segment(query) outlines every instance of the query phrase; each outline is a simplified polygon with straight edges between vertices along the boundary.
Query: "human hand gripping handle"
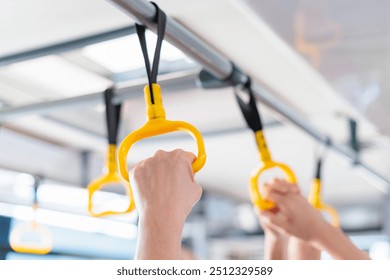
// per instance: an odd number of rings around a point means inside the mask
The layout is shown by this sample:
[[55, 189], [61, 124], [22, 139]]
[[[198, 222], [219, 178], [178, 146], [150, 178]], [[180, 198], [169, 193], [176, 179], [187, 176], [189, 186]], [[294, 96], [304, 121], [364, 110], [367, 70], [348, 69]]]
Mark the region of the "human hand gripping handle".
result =
[[185, 152], [181, 150], [175, 150], [171, 152], [157, 151], [154, 156], [143, 161], [134, 166], [131, 173], [131, 180], [138, 211], [139, 215], [139, 233], [136, 256], [136, 259], [181, 259], [181, 236], [185, 220], [192, 208], [200, 198], [202, 192], [201, 188], [195, 181], [191, 163], [194, 161], [195, 157], [192, 153]]
[[317, 249], [327, 251], [334, 259], [368, 259], [368, 255], [364, 252], [358, 249], [344, 233], [338, 228], [336, 228], [325, 221], [319, 212], [313, 207], [309, 203], [300, 193], [289, 192], [284, 194], [277, 191], [281, 185], [286, 185], [286, 182], [278, 182], [270, 186], [268, 197], [278, 205], [279, 212], [265, 211], [262, 212], [263, 218], [266, 222], [271, 224], [284, 233], [294, 236], [310, 244]]

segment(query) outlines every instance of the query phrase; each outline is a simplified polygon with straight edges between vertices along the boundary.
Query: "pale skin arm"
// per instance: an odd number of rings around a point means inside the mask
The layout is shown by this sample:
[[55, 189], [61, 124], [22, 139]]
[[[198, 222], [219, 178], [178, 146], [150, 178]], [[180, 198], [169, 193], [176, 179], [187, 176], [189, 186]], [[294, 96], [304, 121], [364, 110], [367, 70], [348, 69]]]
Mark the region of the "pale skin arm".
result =
[[262, 213], [263, 212], [255, 208], [257, 214], [261, 225], [264, 231], [264, 259], [271, 260], [283, 260], [287, 259], [287, 251], [288, 237], [276, 229], [273, 225], [263, 218]]
[[[266, 211], [261, 210], [255, 206], [254, 210], [258, 218], [260, 224], [264, 232], [264, 259], [269, 260], [284, 260], [288, 259], [287, 255], [287, 251], [289, 239], [289, 236], [280, 231], [280, 230], [271, 223], [269, 221], [267, 218], [264, 218], [263, 213]], [[267, 197], [269, 190], [270, 184], [266, 183], [263, 185], [264, 196]], [[276, 212], [280, 209], [276, 208], [268, 211]], [[277, 191], [283, 192], [286, 191], [284, 187]], [[278, 180], [276, 178], [274, 182]]]
[[324, 226], [323, 229], [318, 232], [317, 238], [313, 238], [312, 242], [313, 246], [321, 250], [328, 252], [334, 259], [343, 260], [368, 260], [370, 259], [367, 253], [363, 251], [356, 247], [350, 239], [339, 229], [327, 224], [327, 226]]
[[292, 235], [309, 244], [316, 249], [326, 251], [335, 259], [343, 259], [354, 260], [361, 259], [365, 260], [369, 259], [368, 255], [363, 251], [356, 247], [348, 237], [339, 229], [335, 228], [324, 220], [317, 210], [312, 207], [300, 193], [289, 192], [282, 194], [276, 190], [282, 185], [288, 186], [286, 182], [280, 182], [272, 184], [269, 198], [277, 204], [280, 211], [273, 213], [267, 210], [263, 215], [265, 220], [281, 230], [284, 233]]
[[168, 225], [164, 225], [152, 219], [146, 219], [139, 222], [139, 235], [138, 239], [136, 252], [135, 259], [140, 260], [152, 260], [175, 259], [181, 259], [181, 241], [182, 227], [178, 224], [176, 229], [172, 228], [168, 229]]
[[197, 260], [197, 258], [195, 254], [189, 249], [183, 246], [182, 245], [181, 252], [181, 259], [184, 260]]
[[[309, 243], [293, 236], [288, 235], [288, 243], [286, 244], [287, 258], [290, 260], [319, 260], [321, 257], [321, 251], [314, 247]], [[301, 194], [299, 187], [295, 184], [291, 184], [280, 179], [276, 179], [273, 183], [273, 185], [279, 184], [278, 193], [286, 195], [286, 194], [290, 193]]]
[[[258, 217], [259, 222], [264, 232], [264, 259], [269, 260], [283, 260], [287, 259], [288, 236], [284, 234], [276, 227], [266, 219], [264, 219], [263, 212], [265, 211], [259, 210], [256, 206], [254, 209]], [[278, 211], [276, 208], [270, 211]]]
[[288, 238], [285, 236], [276, 236], [268, 234], [265, 231], [264, 244], [265, 242], [264, 253], [264, 259], [271, 260], [283, 260], [287, 259], [287, 250]]
[[195, 158], [193, 154], [185, 152], [181, 150], [177, 150], [170, 152], [158, 151], [154, 156], [139, 163], [132, 170], [132, 183], [135, 201], [139, 215], [139, 233], [135, 259], [181, 259], [181, 238], [185, 220], [193, 207], [200, 198], [202, 192], [201, 188], [194, 179], [194, 175], [191, 164]]
[[287, 260], [285, 259], [294, 260], [319, 260], [321, 257], [321, 251], [314, 247], [310, 243], [289, 235], [283, 234], [269, 230], [262, 222], [264, 231], [264, 258], [268, 260]]

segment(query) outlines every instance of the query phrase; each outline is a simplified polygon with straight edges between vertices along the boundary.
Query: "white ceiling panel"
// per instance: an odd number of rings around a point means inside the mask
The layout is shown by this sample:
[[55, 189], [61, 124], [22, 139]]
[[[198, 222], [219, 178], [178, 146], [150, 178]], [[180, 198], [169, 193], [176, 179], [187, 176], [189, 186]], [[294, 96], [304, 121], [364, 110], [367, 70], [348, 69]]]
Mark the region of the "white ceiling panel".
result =
[[86, 36], [130, 25], [134, 22], [133, 21], [111, 5], [109, 1], [101, 0], [69, 0], [65, 1], [59, 0], [38, 0], [34, 1], [24, 0], [20, 1], [4, 0], [1, 3], [0, 16], [0, 33], [2, 36], [2, 42], [0, 48], [0, 56], [11, 54]]
[[[36, 86], [34, 88], [41, 88], [48, 92], [52, 92], [46, 99], [54, 99], [60, 97], [68, 97], [96, 92], [101, 92], [113, 83], [111, 81], [100, 76], [85, 70], [57, 56], [47, 56], [41, 58], [13, 64], [7, 67], [3, 71], [14, 78], [21, 80], [24, 83], [29, 83]], [[32, 90], [27, 89], [27, 91], [33, 94]], [[35, 95], [39, 96], [39, 93]]]

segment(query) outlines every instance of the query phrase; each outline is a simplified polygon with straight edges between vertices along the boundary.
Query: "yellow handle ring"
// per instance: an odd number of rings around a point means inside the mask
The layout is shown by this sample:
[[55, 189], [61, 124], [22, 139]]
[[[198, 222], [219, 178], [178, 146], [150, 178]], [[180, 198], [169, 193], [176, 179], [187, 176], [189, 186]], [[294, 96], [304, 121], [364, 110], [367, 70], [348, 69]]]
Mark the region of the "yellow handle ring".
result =
[[119, 147], [118, 154], [118, 160], [119, 170], [122, 177], [129, 183], [129, 177], [127, 163], [127, 156], [129, 151], [134, 144], [139, 141], [143, 139], [151, 137], [176, 131], [183, 131], [189, 133], [195, 140], [197, 145], [198, 151], [197, 157], [192, 164], [192, 168], [194, 172], [199, 171], [204, 165], [206, 160], [206, 156], [204, 144], [203, 139], [199, 131], [195, 127], [188, 123], [180, 121], [173, 121], [167, 120], [163, 118], [149, 119], [146, 124], [142, 127], [128, 135], [122, 142]]
[[[32, 223], [21, 224], [15, 227], [11, 233], [9, 242], [11, 247], [14, 251], [19, 253], [34, 254], [41, 254], [39, 255], [47, 254], [52, 251], [53, 241], [51, 232], [47, 228], [40, 225], [35, 222], [30, 222]], [[40, 240], [38, 243], [26, 242], [23, 241], [23, 237], [27, 234], [34, 234], [38, 236]]]
[[[88, 192], [88, 210], [91, 216], [97, 217], [101, 217], [109, 215], [115, 215], [128, 213], [134, 210], [136, 206], [134, 200], [132, 190], [129, 184], [119, 176], [118, 172], [118, 168], [116, 158], [116, 145], [110, 143], [107, 155], [107, 173], [99, 178], [93, 181], [87, 186]], [[123, 211], [113, 211], [111, 210], [100, 212], [99, 213], [94, 211], [93, 197], [95, 192], [110, 184], [118, 184], [122, 185], [129, 199], [129, 204], [127, 208]]]
[[253, 205], [257, 206], [261, 210], [267, 210], [275, 208], [275, 203], [271, 201], [264, 199], [259, 190], [258, 181], [261, 174], [267, 170], [275, 168], [281, 169], [286, 176], [287, 181], [291, 183], [296, 183], [296, 178], [292, 170], [288, 166], [284, 164], [271, 161], [267, 161], [263, 166], [256, 170], [254, 174], [250, 179], [250, 194]]
[[313, 183], [308, 200], [311, 205], [318, 210], [324, 212], [328, 213], [331, 219], [331, 224], [335, 227], [339, 227], [340, 225], [339, 216], [337, 212], [334, 208], [327, 204], [324, 204], [321, 199], [320, 188], [321, 190], [321, 182], [318, 178], [313, 181]]
[[[118, 173], [110, 173], [95, 180], [88, 185], [88, 210], [91, 216], [97, 217], [101, 217], [109, 215], [115, 215], [129, 213], [135, 209], [135, 203], [133, 197], [132, 191], [130, 185], [120, 177]], [[104, 211], [99, 213], [94, 211], [93, 197], [94, 193], [105, 186], [109, 184], [114, 184], [116, 183], [121, 184], [124, 188], [130, 200], [128, 207], [123, 211], [114, 211], [110, 210]]]

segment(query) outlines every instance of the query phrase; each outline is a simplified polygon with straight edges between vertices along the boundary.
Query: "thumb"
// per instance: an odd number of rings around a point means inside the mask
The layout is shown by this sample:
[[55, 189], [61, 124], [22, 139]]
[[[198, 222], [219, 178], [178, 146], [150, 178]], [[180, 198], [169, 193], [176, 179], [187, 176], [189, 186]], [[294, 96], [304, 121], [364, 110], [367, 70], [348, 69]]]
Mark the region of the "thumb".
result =
[[194, 154], [191, 152], [186, 151], [185, 154], [186, 154], [186, 158], [189, 162], [191, 165], [193, 162], [196, 158], [195, 154]]
[[140, 162], [135, 163], [131, 165], [128, 171], [129, 175], [129, 180], [133, 181], [134, 183], [135, 179], [136, 175], [137, 177], [137, 173], [144, 161], [140, 161]]
[[277, 192], [270, 192], [268, 196], [268, 199], [274, 202], [279, 210], [285, 213], [288, 211], [287, 203], [289, 195], [287, 194], [281, 194]]

